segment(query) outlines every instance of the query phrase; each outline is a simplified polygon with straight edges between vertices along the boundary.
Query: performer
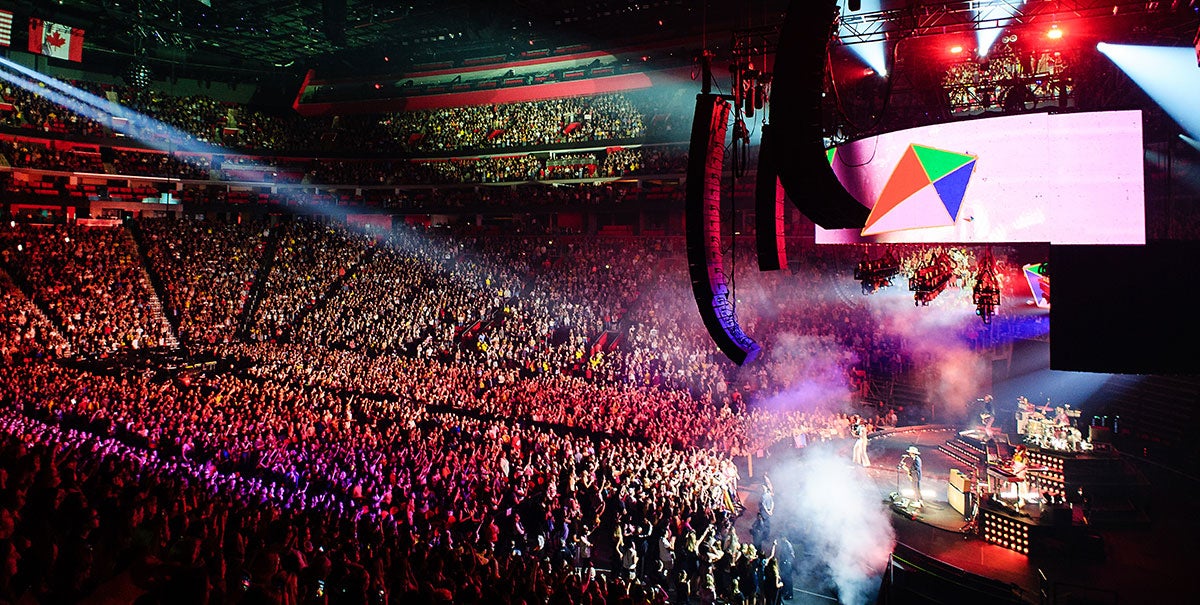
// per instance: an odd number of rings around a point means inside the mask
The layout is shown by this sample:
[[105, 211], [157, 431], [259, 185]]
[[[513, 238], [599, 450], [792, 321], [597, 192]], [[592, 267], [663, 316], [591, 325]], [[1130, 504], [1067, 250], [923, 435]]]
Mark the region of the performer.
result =
[[983, 407], [980, 416], [984, 431], [988, 439], [993, 438], [993, 426], [995, 418], [994, 413], [993, 395], [987, 393], [982, 400]]
[[1024, 395], [1018, 396], [1016, 417], [1017, 427], [1017, 433], [1020, 435], [1026, 435], [1028, 432], [1028, 425], [1029, 421], [1034, 419], [1035, 409], [1033, 405]]
[[914, 445], [907, 447], [906, 453], [902, 457], [900, 463], [901, 468], [907, 471], [911, 486], [915, 493], [913, 500], [917, 508], [923, 507], [921, 490], [922, 464], [922, 460], [918, 448]]
[[855, 421], [851, 428], [853, 433], [856, 437], [852, 452], [853, 463], [866, 467], [870, 467], [870, 462], [867, 453], [867, 436], [868, 430], [866, 425], [860, 417], [856, 416]]
[[1016, 487], [1018, 498], [1018, 506], [1023, 507], [1025, 503], [1023, 496], [1025, 492], [1024, 485], [1026, 481], [1028, 465], [1028, 453], [1025, 445], [1017, 445], [1012, 458], [1012, 471], [1016, 478]]

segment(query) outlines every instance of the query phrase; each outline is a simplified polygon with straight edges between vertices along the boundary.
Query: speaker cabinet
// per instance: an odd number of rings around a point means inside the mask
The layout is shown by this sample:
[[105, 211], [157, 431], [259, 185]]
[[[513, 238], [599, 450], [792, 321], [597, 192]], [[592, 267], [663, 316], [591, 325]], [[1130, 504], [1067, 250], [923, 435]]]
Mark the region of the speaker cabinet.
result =
[[699, 312], [708, 332], [721, 351], [738, 365], [753, 361], [761, 351], [761, 346], [744, 333], [737, 321], [733, 300], [724, 267], [721, 247], [720, 182], [724, 160], [724, 148], [730, 109], [730, 104], [716, 94], [698, 94], [690, 146], [686, 187], [685, 227], [690, 278]]

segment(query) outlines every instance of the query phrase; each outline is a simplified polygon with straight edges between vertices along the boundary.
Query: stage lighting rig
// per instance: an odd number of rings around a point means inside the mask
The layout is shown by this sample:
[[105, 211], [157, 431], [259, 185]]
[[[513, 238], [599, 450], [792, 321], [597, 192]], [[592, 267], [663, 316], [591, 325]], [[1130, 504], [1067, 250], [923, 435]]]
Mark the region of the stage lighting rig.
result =
[[973, 289], [973, 301], [977, 308], [977, 313], [985, 324], [990, 324], [991, 320], [1000, 304], [1001, 297], [999, 277], [992, 254], [989, 250], [980, 259]]
[[863, 295], [875, 294], [880, 288], [892, 286], [892, 278], [899, 274], [900, 266], [899, 262], [889, 249], [881, 258], [871, 260], [865, 251], [863, 260], [859, 262], [855, 269], [854, 278], [861, 283]]
[[126, 84], [135, 89], [143, 89], [148, 87], [151, 83], [152, 71], [144, 56], [140, 55], [134, 58], [128, 66], [123, 76]]
[[916, 305], [926, 306], [949, 286], [954, 276], [954, 262], [944, 250], [939, 252], [928, 265], [919, 267], [909, 279], [910, 291], [914, 292], [914, 301]]

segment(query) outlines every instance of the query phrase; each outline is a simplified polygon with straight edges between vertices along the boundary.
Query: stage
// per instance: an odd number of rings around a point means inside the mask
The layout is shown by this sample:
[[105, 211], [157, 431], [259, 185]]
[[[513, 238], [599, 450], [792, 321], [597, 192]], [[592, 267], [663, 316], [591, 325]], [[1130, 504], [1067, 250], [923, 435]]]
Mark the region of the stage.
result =
[[[1191, 511], [1200, 503], [1200, 478], [1182, 476], [1142, 460], [1120, 457], [1146, 475], [1148, 504], [1156, 513], [1144, 523], [1089, 525], [1080, 521], [1078, 512], [1054, 506], [1027, 503], [1019, 514], [1007, 508], [981, 504], [980, 521], [1007, 522], [1009, 530], [1019, 526], [1040, 544], [1026, 554], [1013, 549], [985, 539], [985, 533], [963, 533], [966, 520], [949, 503], [951, 469], [967, 471], [967, 465], [938, 448], [958, 435], [958, 427], [922, 426], [875, 434], [867, 446], [872, 466], [864, 469], [851, 465], [850, 442], [815, 446], [838, 448], [845, 458], [847, 474], [860, 474], [878, 494], [880, 507], [889, 510], [897, 542], [964, 571], [1008, 584], [1027, 601], [1035, 604], [1042, 589], [1055, 592], [1063, 602], [1110, 603], [1172, 602], [1192, 576], [1193, 536], [1200, 535], [1200, 523]], [[897, 463], [909, 445], [917, 445], [923, 458], [923, 508], [915, 512], [893, 506], [893, 494], [898, 491]], [[756, 477], [742, 477], [748, 521], [753, 519], [758, 506], [758, 486], [762, 472], [801, 454], [783, 444], [755, 462]], [[798, 595], [792, 603], [830, 603], [835, 597], [826, 589], [814, 586], [813, 595]], [[899, 487], [906, 487], [907, 480], [900, 476]]]

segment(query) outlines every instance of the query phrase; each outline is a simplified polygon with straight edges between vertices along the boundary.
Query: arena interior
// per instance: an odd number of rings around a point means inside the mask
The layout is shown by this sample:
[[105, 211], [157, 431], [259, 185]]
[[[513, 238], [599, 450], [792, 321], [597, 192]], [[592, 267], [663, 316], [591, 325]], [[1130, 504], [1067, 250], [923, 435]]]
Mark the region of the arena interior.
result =
[[1183, 0], [792, 0], [521, 0], [2, 0], [0, 19], [0, 604], [852, 604], [942, 603], [1072, 605], [1193, 602], [1200, 522], [1200, 325], [1193, 304], [1200, 236], [1200, 2]]

